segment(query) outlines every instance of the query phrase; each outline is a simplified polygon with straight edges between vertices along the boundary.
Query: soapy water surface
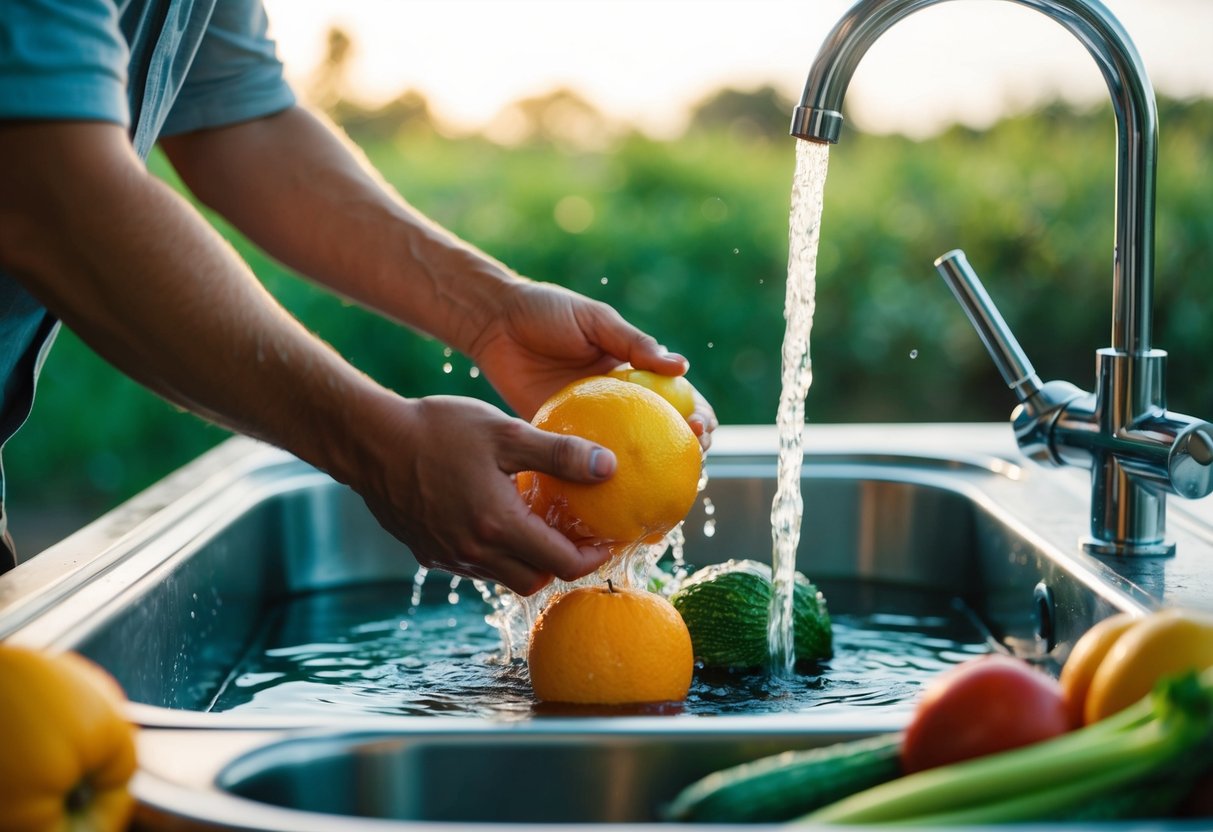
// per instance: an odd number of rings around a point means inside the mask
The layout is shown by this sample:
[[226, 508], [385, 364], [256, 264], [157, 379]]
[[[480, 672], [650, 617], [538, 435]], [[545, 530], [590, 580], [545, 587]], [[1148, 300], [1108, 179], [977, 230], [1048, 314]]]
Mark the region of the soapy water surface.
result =
[[[304, 715], [372, 715], [451, 716], [512, 720], [562, 712], [534, 700], [524, 661], [502, 662], [502, 635], [484, 620], [490, 609], [478, 593], [465, 583], [452, 591], [447, 577], [434, 573], [421, 593], [406, 583], [354, 587], [289, 598], [271, 612], [249, 649], [222, 685], [208, 710]], [[686, 703], [639, 711], [700, 716], [796, 713], [818, 708], [838, 712], [874, 708], [909, 713], [923, 683], [942, 670], [990, 649], [990, 644], [965, 607], [953, 598], [885, 586], [823, 583], [834, 626], [835, 656], [819, 665], [801, 663], [790, 677], [773, 677], [765, 669], [744, 673], [698, 668]]]

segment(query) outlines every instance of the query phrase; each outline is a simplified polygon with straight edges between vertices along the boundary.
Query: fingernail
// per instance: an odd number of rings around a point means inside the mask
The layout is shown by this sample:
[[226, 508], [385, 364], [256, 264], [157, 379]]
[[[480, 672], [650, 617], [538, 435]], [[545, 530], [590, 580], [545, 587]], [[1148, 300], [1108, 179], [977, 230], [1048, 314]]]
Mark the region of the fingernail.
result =
[[609, 449], [601, 448], [596, 448], [591, 452], [590, 463], [590, 472], [593, 476], [601, 479], [605, 479], [615, 472], [615, 458], [613, 453]]

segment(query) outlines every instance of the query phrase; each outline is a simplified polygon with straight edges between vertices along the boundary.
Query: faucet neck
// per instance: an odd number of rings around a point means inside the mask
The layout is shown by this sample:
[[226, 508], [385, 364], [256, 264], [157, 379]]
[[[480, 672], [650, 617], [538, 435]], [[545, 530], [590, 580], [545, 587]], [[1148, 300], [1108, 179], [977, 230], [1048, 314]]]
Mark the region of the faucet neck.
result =
[[[1117, 147], [1111, 350], [1130, 355], [1148, 354], [1152, 345], [1155, 190], [1157, 155], [1157, 112], [1154, 94], [1141, 57], [1121, 24], [1099, 0], [1009, 0], [1038, 11], [1059, 23], [1083, 44], [1095, 60], [1107, 84], [1116, 118]], [[947, 0], [859, 0], [839, 21], [826, 38], [814, 63], [792, 122], [792, 134], [802, 139], [833, 143], [838, 140], [842, 122], [842, 102], [857, 65], [870, 46], [892, 26], [909, 14]]]

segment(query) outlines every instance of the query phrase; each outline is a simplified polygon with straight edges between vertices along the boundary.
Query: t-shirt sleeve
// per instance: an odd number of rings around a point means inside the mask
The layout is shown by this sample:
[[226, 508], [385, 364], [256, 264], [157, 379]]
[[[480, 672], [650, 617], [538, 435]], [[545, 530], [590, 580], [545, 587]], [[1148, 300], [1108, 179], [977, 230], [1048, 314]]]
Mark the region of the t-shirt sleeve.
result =
[[119, 26], [114, 0], [1, 0], [0, 5], [0, 119], [100, 120], [129, 126], [130, 117], [126, 91], [129, 52]]
[[272, 114], [292, 106], [295, 98], [284, 77], [282, 64], [277, 56], [275, 44], [268, 34], [268, 20], [260, 0], [221, 0], [216, 7], [185, 80], [162, 130], [162, 136], [236, 123]]

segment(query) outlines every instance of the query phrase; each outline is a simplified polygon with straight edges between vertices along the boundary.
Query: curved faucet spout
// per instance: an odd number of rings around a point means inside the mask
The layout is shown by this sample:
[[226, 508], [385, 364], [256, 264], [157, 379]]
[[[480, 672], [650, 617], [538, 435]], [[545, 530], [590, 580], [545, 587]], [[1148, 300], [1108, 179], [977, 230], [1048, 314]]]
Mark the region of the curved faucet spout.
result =
[[[1174, 549], [1165, 537], [1165, 502], [1167, 493], [1196, 498], [1213, 492], [1213, 424], [1165, 410], [1165, 352], [1151, 347], [1157, 130], [1156, 102], [1142, 60], [1120, 23], [1099, 0], [1010, 0], [1057, 21], [1086, 47], [1106, 80], [1115, 113], [1117, 132], [1112, 346], [1096, 352], [1096, 391], [1090, 395], [1063, 381], [1040, 384], [961, 253], [951, 252], [936, 263], [966, 309], [1021, 402], [1012, 417], [1020, 447], [1032, 458], [1052, 465], [1082, 465], [1092, 469], [1091, 534], [1083, 543], [1090, 552], [1109, 555], [1170, 553]], [[946, 0], [859, 0], [830, 32], [815, 61], [792, 121], [792, 134], [807, 141], [837, 142], [843, 121], [842, 101], [858, 63], [882, 33], [910, 14]]]
[[[1112, 349], [1132, 355], [1148, 353], [1151, 348], [1157, 125], [1155, 97], [1140, 55], [1117, 18], [1098, 0], [1009, 0], [1038, 11], [1061, 24], [1083, 44], [1099, 66], [1111, 95], [1117, 126], [1117, 144]], [[871, 45], [896, 23], [914, 12], [947, 0], [859, 0], [831, 30], [813, 63], [800, 103], [793, 114], [791, 135], [812, 141], [837, 143], [843, 121], [842, 102], [856, 67]]]

